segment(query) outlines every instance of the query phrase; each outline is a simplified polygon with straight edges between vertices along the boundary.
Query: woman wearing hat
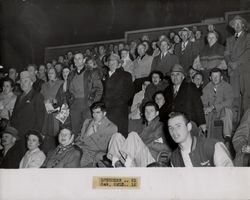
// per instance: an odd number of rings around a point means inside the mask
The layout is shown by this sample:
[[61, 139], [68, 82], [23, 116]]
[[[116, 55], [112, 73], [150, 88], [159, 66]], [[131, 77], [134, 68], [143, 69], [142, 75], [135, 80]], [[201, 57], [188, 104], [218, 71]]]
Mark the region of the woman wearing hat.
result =
[[29, 130], [26, 135], [27, 141], [27, 146], [28, 150], [25, 154], [20, 163], [19, 168], [40, 168], [45, 160], [46, 158], [45, 154], [41, 151], [39, 147], [42, 143], [42, 139], [43, 141], [41, 134], [37, 131], [33, 130]]

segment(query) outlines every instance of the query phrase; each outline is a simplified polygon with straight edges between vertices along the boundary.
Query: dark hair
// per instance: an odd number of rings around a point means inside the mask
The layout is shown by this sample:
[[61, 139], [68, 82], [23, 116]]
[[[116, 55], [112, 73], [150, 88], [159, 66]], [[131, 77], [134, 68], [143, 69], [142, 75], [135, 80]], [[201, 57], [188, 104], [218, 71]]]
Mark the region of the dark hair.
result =
[[27, 131], [25, 137], [26, 135], [26, 139], [28, 139], [29, 135], [34, 135], [38, 137], [39, 141], [39, 146], [41, 146], [43, 142], [43, 138], [39, 131], [35, 130], [29, 130]]
[[[14, 82], [11, 78], [7, 77], [5, 77], [2, 81], [2, 83], [6, 82], [10, 82], [11, 87], [13, 88], [14, 86]], [[2, 86], [3, 88], [3, 83]]]
[[102, 110], [100, 111], [106, 112], [106, 108], [105, 103], [101, 102], [95, 102], [90, 106], [90, 110], [92, 114], [94, 110], [99, 108]]
[[155, 92], [153, 96], [153, 100], [155, 101], [155, 99], [158, 94], [162, 94], [162, 95], [164, 98], [165, 100], [165, 96], [163, 91], [158, 91], [156, 92]]
[[222, 74], [222, 70], [216, 67], [212, 69], [211, 69], [209, 73], [209, 76], [213, 75], [211, 74], [214, 73], [220, 72], [221, 76]]
[[196, 75], [200, 75], [202, 78], [202, 80], [204, 80], [204, 76], [203, 73], [198, 71], [198, 72], [193, 75], [192, 79], [195, 78]]
[[90, 60], [94, 62], [93, 63], [97, 64], [96, 63], [96, 58], [93, 56], [87, 56], [86, 61], [87, 64], [89, 60], [90, 62]]
[[154, 101], [150, 101], [148, 102], [143, 106], [141, 114], [143, 120], [143, 124], [147, 124], [147, 119], [146, 121], [145, 113], [146, 107], [153, 106], [157, 112], [158, 110], [159, 112], [159, 107]]
[[146, 48], [145, 43], [144, 45], [141, 41], [137, 46], [136, 48], [137, 50], [140, 45], [144, 47], [146, 51]]
[[154, 74], [158, 74], [161, 80], [163, 80], [164, 76], [162, 72], [157, 70], [155, 70], [151, 72], [149, 76], [150, 77], [150, 81], [152, 81], [152, 75]]
[[75, 51], [73, 55], [73, 58], [76, 54], [80, 54], [84, 57], [83, 53], [80, 51]]
[[181, 116], [182, 116], [186, 124], [190, 122], [190, 119], [189, 118], [185, 113], [181, 112], [172, 112], [168, 115], [169, 119], [167, 120], [172, 119], [176, 117]]
[[54, 68], [56, 67], [51, 66], [53, 67], [49, 68], [48, 72], [47, 70], [47, 75], [48, 75], [50, 70], [54, 70], [55, 74], [55, 78], [59, 78], [59, 76], [56, 69]]
[[159, 112], [159, 107], [155, 102], [151, 101], [147, 102], [144, 106], [143, 113], [145, 113], [145, 108], [151, 106], [153, 106], [157, 112], [158, 110]]

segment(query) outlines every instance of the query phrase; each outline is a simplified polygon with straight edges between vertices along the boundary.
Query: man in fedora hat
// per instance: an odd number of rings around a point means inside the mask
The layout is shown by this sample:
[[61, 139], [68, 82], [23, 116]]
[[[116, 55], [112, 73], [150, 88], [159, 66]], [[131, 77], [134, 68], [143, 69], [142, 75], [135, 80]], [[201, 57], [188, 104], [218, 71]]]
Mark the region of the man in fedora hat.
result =
[[233, 102], [235, 122], [239, 122], [242, 110], [243, 112], [249, 108], [250, 102], [250, 65], [250, 35], [246, 32], [248, 24], [246, 20], [237, 14], [229, 23], [229, 26], [234, 29], [235, 35], [228, 38], [226, 43], [226, 47], [224, 55], [228, 66], [228, 70], [230, 78], [230, 82], [233, 88], [234, 102]]
[[177, 56], [169, 53], [169, 50], [171, 46], [169, 39], [165, 39], [160, 41], [159, 41], [161, 53], [158, 56], [154, 57], [151, 67], [151, 71], [158, 70], [162, 72], [165, 76], [169, 72], [171, 68], [174, 64], [178, 64], [179, 62], [179, 60]]
[[29, 72], [27, 71], [22, 71], [20, 74], [20, 80], [21, 88], [23, 92], [20, 96], [18, 96], [14, 107], [12, 116], [10, 121], [11, 125], [12, 126], [16, 128], [19, 132], [20, 141], [23, 145], [24, 149], [26, 145], [25, 135], [28, 130], [33, 129], [40, 131], [41, 131], [43, 126], [44, 120], [45, 109], [44, 100], [43, 96], [33, 88], [33, 83], [32, 78]]
[[23, 148], [21, 147], [19, 142], [18, 141], [19, 139], [18, 130], [13, 127], [6, 127], [6, 129], [0, 134], [2, 134], [1, 139], [2, 137], [2, 144], [4, 148], [3, 149], [0, 153], [0, 168], [19, 168], [19, 164], [24, 154]]
[[191, 34], [192, 34], [190, 30], [186, 27], [185, 27], [178, 32], [178, 33], [182, 41], [182, 42], [176, 45], [175, 48], [175, 53], [178, 57], [181, 65], [182, 65], [186, 72], [187, 72], [190, 66], [192, 66], [194, 60], [197, 56], [199, 52], [199, 50], [197, 46], [194, 42], [190, 41]]
[[132, 77], [130, 73], [123, 70], [121, 66], [122, 60], [121, 60], [119, 55], [115, 54], [111, 54], [109, 58], [108, 57], [109, 77], [106, 79], [105, 84], [105, 89], [103, 99], [104, 103], [105, 102], [107, 110], [107, 116], [114, 124], [118, 126], [118, 132], [122, 133], [125, 137], [127, 136], [128, 132], [128, 102], [132, 96], [133, 92], [133, 88]]
[[170, 73], [172, 84], [167, 87], [165, 91], [165, 96], [167, 108], [167, 112], [170, 113], [174, 111], [182, 112], [185, 113], [204, 133], [206, 130], [206, 124], [205, 117], [203, 109], [203, 105], [201, 100], [200, 93], [193, 83], [186, 83], [185, 78], [186, 74], [184, 69], [181, 65], [177, 64], [171, 68], [171, 73]]

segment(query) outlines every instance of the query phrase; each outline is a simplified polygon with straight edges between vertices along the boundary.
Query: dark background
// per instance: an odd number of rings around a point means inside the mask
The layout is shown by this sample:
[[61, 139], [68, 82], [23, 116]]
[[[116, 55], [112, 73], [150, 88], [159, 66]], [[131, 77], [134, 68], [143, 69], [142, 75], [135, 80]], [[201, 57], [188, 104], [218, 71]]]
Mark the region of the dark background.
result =
[[53, 46], [98, 41], [124, 38], [124, 31], [167, 26], [199, 22], [204, 19], [210, 18], [223, 17], [225, 12], [249, 9], [249, 0], [161, 0], [98, 0], [0, 0], [1, 4], [1, 51], [0, 64], [7, 68], [13, 66], [20, 69], [29, 63], [41, 64], [44, 59], [44, 48], [47, 46]]

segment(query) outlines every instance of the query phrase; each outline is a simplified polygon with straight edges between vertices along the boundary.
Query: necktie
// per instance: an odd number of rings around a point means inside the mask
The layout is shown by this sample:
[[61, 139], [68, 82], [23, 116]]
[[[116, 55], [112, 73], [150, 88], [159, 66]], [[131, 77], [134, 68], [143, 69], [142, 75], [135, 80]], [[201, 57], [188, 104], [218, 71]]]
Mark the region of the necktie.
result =
[[235, 40], [238, 40], [239, 36], [237, 33], [235, 36]]
[[178, 91], [177, 87], [174, 87], [174, 99], [177, 95]]
[[184, 51], [186, 47], [186, 43], [182, 42], [182, 51]]

